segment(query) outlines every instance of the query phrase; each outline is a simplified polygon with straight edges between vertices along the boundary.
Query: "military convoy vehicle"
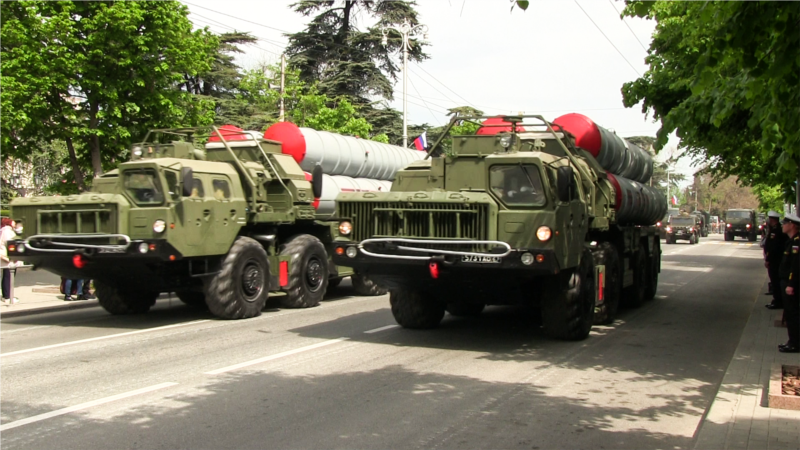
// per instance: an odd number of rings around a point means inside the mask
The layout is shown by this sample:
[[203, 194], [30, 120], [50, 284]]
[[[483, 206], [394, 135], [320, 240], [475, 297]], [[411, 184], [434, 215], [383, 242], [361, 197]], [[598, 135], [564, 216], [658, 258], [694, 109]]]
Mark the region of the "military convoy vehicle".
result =
[[666, 227], [670, 217], [674, 215], [679, 215], [681, 211], [677, 208], [668, 208], [666, 213], [664, 217], [660, 221], [655, 224], [659, 230], [659, 234], [661, 239], [666, 239]]
[[701, 235], [701, 227], [700, 216], [693, 214], [679, 215], [671, 216], [665, 227], [666, 235], [666, 244], [674, 244], [678, 240], [686, 240], [692, 245], [697, 244]]
[[12, 216], [24, 224], [24, 235], [8, 244], [11, 257], [68, 278], [93, 278], [99, 303], [111, 314], [146, 313], [162, 292], [174, 292], [186, 304], [204, 304], [217, 316], [228, 320], [259, 316], [271, 290], [280, 297], [280, 302], [286, 307], [309, 307], [317, 305], [330, 285], [351, 274], [354, 287], [364, 294], [380, 294], [380, 289], [361, 273], [330, 262], [328, 249], [339, 232], [339, 221], [318, 220], [313, 203], [322, 193], [321, 165], [315, 167], [311, 182], [292, 156], [282, 153], [280, 142], [264, 139], [254, 132], [222, 131], [214, 127], [150, 131], [144, 141], [131, 147], [131, 161], [120, 164], [119, 168], [94, 179], [91, 192], [67, 196], [18, 198], [11, 203]]
[[751, 209], [730, 209], [726, 211], [725, 219], [726, 225], [724, 237], [725, 241], [733, 241], [737, 236], [745, 238], [751, 242], [756, 241], [758, 233], [758, 226], [756, 212]]
[[[354, 268], [390, 290], [391, 310], [397, 322], [405, 328], [430, 328], [439, 325], [446, 311], [455, 316], [479, 315], [487, 304], [520, 304], [540, 309], [544, 331], [553, 337], [572, 340], [586, 339], [594, 322], [611, 323], [621, 301], [636, 306], [656, 295], [661, 253], [656, 223], [666, 213], [666, 200], [658, 191], [646, 185], [652, 174], [652, 161], [647, 152], [623, 140], [580, 114], [569, 114], [550, 123], [541, 116], [454, 117], [428, 153], [432, 157], [411, 164], [397, 174], [390, 192], [342, 193], [336, 198], [340, 232], [334, 243], [333, 262]], [[475, 135], [446, 137], [452, 127], [463, 120], [482, 126]], [[446, 138], [451, 146], [446, 152], [440, 151]]]
[[711, 216], [708, 212], [700, 210], [695, 210], [689, 214], [697, 216], [698, 222], [697, 226], [699, 230], [698, 235], [700, 237], [708, 237], [710, 230], [710, 224]]

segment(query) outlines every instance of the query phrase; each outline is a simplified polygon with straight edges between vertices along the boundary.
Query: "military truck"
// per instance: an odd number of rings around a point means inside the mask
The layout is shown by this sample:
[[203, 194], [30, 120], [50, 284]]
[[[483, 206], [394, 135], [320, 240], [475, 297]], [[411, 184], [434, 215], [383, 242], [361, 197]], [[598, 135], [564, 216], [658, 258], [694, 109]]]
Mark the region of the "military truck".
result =
[[700, 217], [694, 214], [686, 214], [671, 216], [665, 227], [666, 235], [666, 244], [674, 244], [678, 240], [687, 240], [690, 245], [698, 244], [701, 228]]
[[[655, 297], [661, 257], [660, 242], [655, 223], [666, 214], [665, 197], [645, 184], [652, 174], [652, 162], [646, 152], [582, 117], [561, 117], [552, 124], [539, 115], [494, 117], [454, 117], [429, 152], [429, 157], [398, 172], [390, 192], [342, 193], [337, 197], [340, 236], [335, 239], [334, 262], [354, 267], [390, 290], [391, 310], [397, 322], [405, 328], [432, 328], [439, 324], [446, 311], [455, 316], [479, 315], [486, 305], [528, 304], [540, 310], [544, 332], [557, 338], [573, 340], [586, 339], [594, 322], [611, 323], [621, 301], [635, 306]], [[465, 120], [482, 126], [476, 135], [451, 136], [449, 151], [439, 152], [451, 127]], [[600, 164], [625, 174], [616, 176]]]
[[679, 215], [681, 211], [677, 208], [667, 208], [667, 212], [663, 218], [659, 222], [655, 223], [659, 230], [659, 234], [661, 239], [666, 239], [666, 227], [670, 217], [674, 215]]
[[697, 225], [699, 229], [698, 237], [708, 237], [710, 230], [710, 220], [711, 216], [708, 212], [700, 210], [696, 210], [690, 213], [691, 214], [697, 216], [698, 220], [698, 224]]
[[338, 233], [338, 221], [316, 219], [313, 201], [320, 196], [322, 175], [318, 165], [310, 182], [293, 157], [281, 153], [281, 143], [260, 138], [254, 132], [221, 132], [216, 127], [154, 130], [131, 148], [131, 161], [120, 164], [119, 168], [94, 179], [91, 192], [78, 195], [20, 198], [12, 201], [12, 216], [24, 224], [24, 235], [8, 244], [11, 257], [68, 278], [93, 279], [100, 304], [111, 314], [146, 313], [162, 292], [175, 292], [180, 300], [191, 305], [205, 304], [214, 315], [226, 319], [240, 319], [259, 315], [271, 291], [280, 296], [280, 303], [288, 307], [313, 307], [320, 302], [329, 286], [345, 276], [353, 275], [353, 285], [364, 293], [379, 293], [380, 289], [362, 274], [331, 263], [328, 250]]
[[756, 241], [758, 233], [758, 225], [755, 210], [749, 209], [728, 209], [725, 215], [725, 233], [724, 237], [725, 241], [733, 241], [737, 236], [745, 238], [751, 242]]

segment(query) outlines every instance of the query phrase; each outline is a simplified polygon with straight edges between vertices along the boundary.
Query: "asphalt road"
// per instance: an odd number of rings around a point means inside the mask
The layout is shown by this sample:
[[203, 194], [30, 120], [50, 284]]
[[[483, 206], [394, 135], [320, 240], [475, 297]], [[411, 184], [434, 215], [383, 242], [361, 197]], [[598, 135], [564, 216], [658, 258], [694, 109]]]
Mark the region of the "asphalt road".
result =
[[754, 301], [767, 301], [760, 289], [767, 275], [760, 260], [761, 249], [739, 240], [729, 244], [714, 235], [697, 245], [666, 245], [657, 298], [638, 309], [622, 311], [615, 325], [596, 328], [584, 342], [562, 342], [545, 338], [525, 309], [491, 306], [479, 318], [446, 317], [439, 329], [420, 331], [397, 328], [388, 307], [388, 297], [353, 297], [346, 282], [319, 307], [308, 310], [269, 309], [256, 319], [220, 322], [206, 313], [164, 299], [147, 316], [111, 317], [98, 308], [3, 319], [0, 334], [2, 373], [0, 433], [3, 449], [196, 448], [404, 448], [689, 448], [702, 417], [710, 405], [733, 354]]

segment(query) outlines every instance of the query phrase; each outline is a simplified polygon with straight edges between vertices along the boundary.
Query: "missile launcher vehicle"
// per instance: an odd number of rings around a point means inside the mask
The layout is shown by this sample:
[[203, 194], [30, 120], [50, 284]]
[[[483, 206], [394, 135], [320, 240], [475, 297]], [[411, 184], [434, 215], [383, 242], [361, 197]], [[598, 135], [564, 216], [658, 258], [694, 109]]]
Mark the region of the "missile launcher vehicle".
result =
[[[454, 117], [423, 161], [414, 162], [397, 173], [390, 192], [348, 192], [337, 196], [338, 235], [334, 240], [333, 262], [359, 270], [390, 290], [390, 305], [396, 321], [405, 328], [431, 328], [438, 325], [447, 311], [453, 316], [479, 315], [486, 305], [520, 304], [539, 308], [545, 333], [560, 339], [579, 340], [587, 337], [594, 323], [611, 323], [620, 302], [636, 306], [656, 295], [661, 254], [657, 223], [667, 213], [666, 199], [656, 190], [646, 185], [652, 173], [652, 160], [647, 152], [625, 141], [581, 115], [573, 114], [548, 122], [542, 116]], [[482, 126], [475, 135], [448, 136], [450, 128], [465, 120]], [[445, 138], [451, 143], [447, 152], [440, 151]]]

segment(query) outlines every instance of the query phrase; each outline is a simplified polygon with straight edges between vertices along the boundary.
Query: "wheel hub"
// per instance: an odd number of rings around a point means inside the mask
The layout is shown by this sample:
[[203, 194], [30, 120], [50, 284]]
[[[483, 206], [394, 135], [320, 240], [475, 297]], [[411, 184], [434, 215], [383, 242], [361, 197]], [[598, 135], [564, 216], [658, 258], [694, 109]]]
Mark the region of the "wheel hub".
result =
[[249, 261], [242, 272], [241, 283], [242, 290], [247, 301], [254, 301], [259, 296], [263, 289], [264, 285], [264, 274], [259, 265], [253, 261]]
[[315, 292], [319, 290], [322, 286], [324, 281], [323, 278], [323, 271], [322, 262], [315, 258], [309, 261], [307, 265], [306, 272], [306, 283], [310, 291]]

